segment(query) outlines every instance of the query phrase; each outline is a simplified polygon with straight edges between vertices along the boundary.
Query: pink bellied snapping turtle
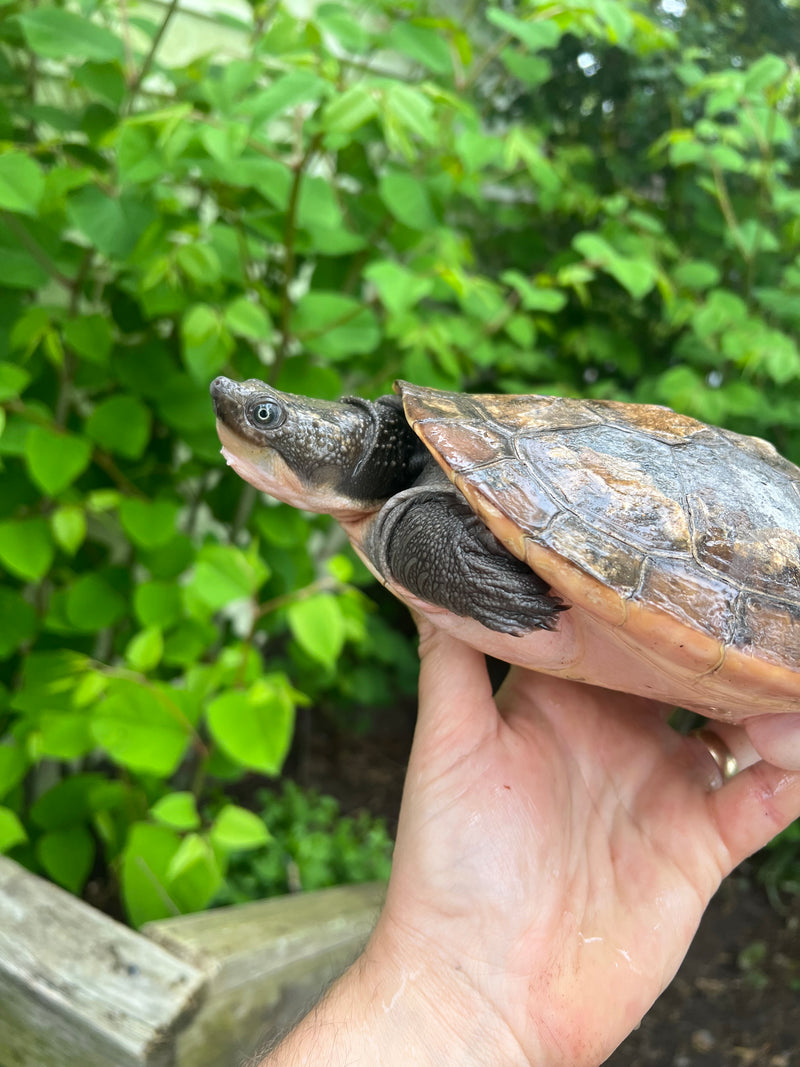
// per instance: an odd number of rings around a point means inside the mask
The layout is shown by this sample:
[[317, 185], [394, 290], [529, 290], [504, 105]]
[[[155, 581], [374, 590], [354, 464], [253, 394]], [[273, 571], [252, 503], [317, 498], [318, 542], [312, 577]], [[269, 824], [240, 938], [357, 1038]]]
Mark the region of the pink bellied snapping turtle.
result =
[[689, 707], [712, 717], [739, 720], [769, 712], [800, 711], [800, 471], [765, 441], [709, 426], [663, 407], [543, 396], [503, 396], [450, 393], [399, 382], [396, 396], [328, 402], [278, 392], [261, 382], [216, 378], [211, 387], [223, 455], [242, 479], [295, 507], [334, 514], [369, 567], [400, 598], [470, 644], [511, 663]]

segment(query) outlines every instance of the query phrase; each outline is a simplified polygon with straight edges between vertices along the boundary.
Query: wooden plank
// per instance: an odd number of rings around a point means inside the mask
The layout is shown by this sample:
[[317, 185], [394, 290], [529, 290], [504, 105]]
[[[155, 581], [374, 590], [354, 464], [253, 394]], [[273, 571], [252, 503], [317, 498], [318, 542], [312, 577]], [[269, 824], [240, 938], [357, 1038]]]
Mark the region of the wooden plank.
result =
[[324, 988], [356, 958], [373, 927], [384, 898], [385, 886], [381, 883], [345, 886], [276, 898], [150, 923], [142, 931], [173, 953], [209, 974], [207, 997], [192, 1024], [177, 1040], [176, 1067], [229, 1067], [254, 1053], [263, 1037], [285, 1030], [316, 1000]]
[[193, 965], [177, 958], [152, 941], [104, 915], [63, 890], [35, 876], [7, 858], [0, 856], [0, 1063], [6, 1067], [173, 1067], [176, 1036], [192, 1019], [202, 1000], [207, 977]]

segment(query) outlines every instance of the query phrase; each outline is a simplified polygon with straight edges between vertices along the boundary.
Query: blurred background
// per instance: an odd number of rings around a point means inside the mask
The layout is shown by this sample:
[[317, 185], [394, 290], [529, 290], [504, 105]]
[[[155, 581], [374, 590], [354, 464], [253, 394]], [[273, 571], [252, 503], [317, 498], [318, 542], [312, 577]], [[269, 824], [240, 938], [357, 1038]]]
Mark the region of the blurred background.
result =
[[[385, 394], [396, 377], [451, 389], [553, 393], [663, 403], [701, 419], [770, 438], [791, 460], [800, 461], [800, 104], [800, 7], [794, 2], [535, 0], [498, 2], [82, 2], [32, 4], [13, 0], [0, 8], [0, 852], [134, 925], [216, 904], [386, 875], [414, 704], [417, 659], [405, 610], [383, 596], [332, 523], [268, 502], [223, 467], [207, 390], [219, 372], [321, 397]], [[746, 895], [754, 926], [722, 916], [735, 948], [707, 947], [748, 1004], [759, 988], [796, 994], [800, 833], [795, 825], [734, 883]], [[686, 1040], [704, 1064], [721, 1054], [694, 1026]], [[783, 1067], [755, 1038], [737, 1061]], [[780, 1024], [763, 1016], [762, 1037]]]

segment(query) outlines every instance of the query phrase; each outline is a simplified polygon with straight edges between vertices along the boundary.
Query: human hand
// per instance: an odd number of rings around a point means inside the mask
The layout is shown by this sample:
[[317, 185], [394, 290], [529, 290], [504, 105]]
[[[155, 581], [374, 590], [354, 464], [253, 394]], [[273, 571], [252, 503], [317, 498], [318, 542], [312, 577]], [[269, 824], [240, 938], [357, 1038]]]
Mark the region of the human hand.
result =
[[760, 761], [743, 727], [719, 728], [744, 770], [724, 784], [705, 746], [697, 738], [679, 736], [666, 723], [668, 709], [645, 700], [515, 668], [493, 701], [482, 655], [437, 630], [423, 635], [419, 720], [410, 762], [387, 903], [365, 957], [380, 986], [401, 1000], [406, 986], [429, 984], [424, 1000], [440, 1024], [476, 1053], [472, 1062], [597, 1067], [638, 1022], [678, 969], [707, 903], [725, 875], [800, 814], [800, 776]]

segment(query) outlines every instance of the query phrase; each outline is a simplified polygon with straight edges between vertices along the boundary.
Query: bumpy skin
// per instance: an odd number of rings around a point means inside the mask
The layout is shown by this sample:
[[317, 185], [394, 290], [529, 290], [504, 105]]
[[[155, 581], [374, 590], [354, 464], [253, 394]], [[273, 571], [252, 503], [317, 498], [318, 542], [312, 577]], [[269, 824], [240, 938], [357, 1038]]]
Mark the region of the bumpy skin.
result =
[[432, 465], [417, 485], [392, 497], [365, 530], [363, 550], [376, 569], [424, 601], [445, 608], [458, 616], [470, 617], [496, 632], [519, 636], [536, 629], [553, 629], [564, 604], [548, 594], [548, 585], [498, 542], [440, 470]]

